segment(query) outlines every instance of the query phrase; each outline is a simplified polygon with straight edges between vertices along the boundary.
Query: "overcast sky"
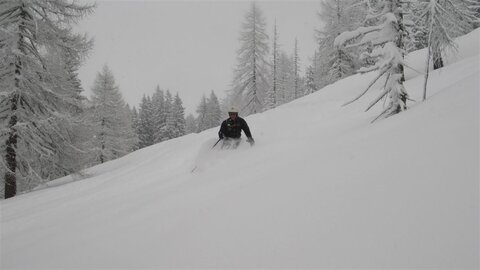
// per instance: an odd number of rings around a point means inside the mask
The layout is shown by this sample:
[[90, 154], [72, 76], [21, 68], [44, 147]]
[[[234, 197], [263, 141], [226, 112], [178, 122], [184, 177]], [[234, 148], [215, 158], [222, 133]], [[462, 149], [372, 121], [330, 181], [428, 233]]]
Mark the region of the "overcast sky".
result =
[[[137, 107], [143, 95], [152, 95], [157, 85], [164, 89], [168, 89], [174, 94], [178, 92], [183, 101], [187, 113], [194, 113], [202, 95], [209, 95], [213, 89], [220, 98], [225, 96], [224, 91], [230, 88], [236, 63], [236, 52], [239, 48], [238, 37], [244, 17], [250, 6], [251, 1], [135, 1], [98, 1], [95, 13], [82, 20], [78, 25], [79, 31], [88, 33], [95, 41], [95, 48], [80, 70], [80, 78], [88, 96], [96, 75], [106, 63], [110, 67], [126, 102]], [[276, 17], [281, 48], [289, 53], [293, 52], [295, 36], [299, 43], [299, 53], [303, 66], [309, 63], [315, 49], [314, 29], [319, 28], [320, 22], [317, 16], [317, 11], [320, 5], [318, 1], [256, 1], [266, 18], [268, 34], [272, 40], [274, 21]]]

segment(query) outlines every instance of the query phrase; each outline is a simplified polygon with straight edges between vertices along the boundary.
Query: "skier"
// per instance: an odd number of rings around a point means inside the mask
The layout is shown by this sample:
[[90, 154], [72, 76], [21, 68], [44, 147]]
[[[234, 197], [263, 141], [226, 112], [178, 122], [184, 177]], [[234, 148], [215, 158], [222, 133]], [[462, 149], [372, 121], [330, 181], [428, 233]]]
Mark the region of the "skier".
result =
[[223, 140], [222, 148], [236, 148], [240, 143], [241, 131], [243, 130], [247, 138], [247, 143], [248, 141], [252, 147], [254, 144], [254, 140], [252, 136], [249, 128], [245, 120], [238, 116], [238, 111], [232, 106], [228, 112], [229, 118], [228, 118], [222, 122], [220, 130], [218, 134], [220, 139]]

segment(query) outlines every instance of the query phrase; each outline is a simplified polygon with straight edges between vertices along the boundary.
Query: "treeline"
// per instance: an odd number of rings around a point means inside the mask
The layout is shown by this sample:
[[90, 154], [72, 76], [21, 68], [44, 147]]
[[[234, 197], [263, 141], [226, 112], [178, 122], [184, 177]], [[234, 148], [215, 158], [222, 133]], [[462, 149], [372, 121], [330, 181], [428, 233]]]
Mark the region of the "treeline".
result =
[[0, 1], [0, 172], [6, 198], [13, 197], [19, 192], [31, 189], [40, 183], [77, 171], [89, 160], [94, 148], [103, 148], [92, 138], [103, 125], [89, 123], [90, 118], [96, 118], [97, 112], [85, 113], [95, 103], [87, 101], [81, 94], [82, 90], [78, 75], [78, 70], [83, 60], [93, 46], [92, 41], [83, 35], [74, 34], [71, 29], [72, 23], [93, 12], [93, 5], [81, 4], [61, 1]]
[[173, 97], [169, 90], [161, 90], [158, 85], [157, 88], [152, 97], [148, 96], [143, 96], [138, 112], [134, 107], [133, 112], [133, 127], [138, 137], [138, 142], [135, 148], [142, 148], [167, 140], [185, 135], [186, 131], [186, 123], [184, 115], [184, 110], [183, 103], [178, 94], [178, 93]]
[[178, 93], [173, 98], [169, 91], [157, 90], [152, 97], [144, 97], [138, 111], [129, 107], [125, 102], [117, 85], [112, 71], [106, 65], [96, 76], [92, 90], [93, 96], [89, 99], [82, 95], [83, 90], [78, 75], [78, 69], [92, 48], [94, 42], [86, 36], [73, 33], [71, 25], [93, 11], [94, 6], [87, 4], [82, 5], [68, 1], [0, 1], [0, 169], [1, 197], [8, 198], [29, 190], [54, 179], [74, 173], [80, 173], [82, 169], [118, 158], [137, 149], [162, 141], [184, 135], [185, 131], [184, 109]]
[[[321, 0], [318, 16], [322, 26], [315, 31], [318, 47], [309, 59], [299, 59], [298, 40], [295, 39], [295, 47], [287, 50], [277, 41], [282, 32], [274, 22], [272, 30], [268, 31], [264, 16], [257, 4], [253, 3], [245, 15], [240, 34], [240, 47], [237, 53], [237, 66], [234, 72], [233, 86], [228, 92], [225, 104], [235, 104], [240, 108], [243, 116], [264, 111], [316, 91], [332, 83], [358, 72], [365, 72], [379, 69], [390, 81], [397, 77], [388, 75], [399, 73], [384, 72], [378, 64], [392, 56], [386, 48], [392, 48], [391, 43], [398, 49], [396, 53], [402, 57], [396, 59], [400, 69], [404, 69], [403, 58], [408, 52], [429, 46], [435, 69], [443, 66], [442, 59], [448, 49], [456, 48], [452, 40], [456, 37], [465, 34], [479, 26], [480, 5], [474, 0], [457, 1], [445, 0], [440, 1], [426, 0], [407, 1], [393, 0]], [[350, 32], [351, 39], [335, 43], [335, 39], [345, 32]], [[309, 63], [304, 71], [299, 67], [303, 60]], [[403, 94], [404, 103], [408, 96]], [[387, 90], [387, 94], [393, 93]]]

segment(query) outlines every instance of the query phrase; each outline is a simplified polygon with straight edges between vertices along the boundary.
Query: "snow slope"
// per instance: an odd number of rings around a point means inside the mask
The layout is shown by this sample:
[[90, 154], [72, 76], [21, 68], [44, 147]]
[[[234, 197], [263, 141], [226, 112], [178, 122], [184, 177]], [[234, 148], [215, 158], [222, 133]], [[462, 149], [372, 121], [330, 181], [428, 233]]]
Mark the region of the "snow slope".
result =
[[[246, 118], [257, 143], [253, 149], [245, 143], [236, 151], [209, 150], [215, 141], [217, 129], [189, 135], [137, 151], [117, 160], [89, 169], [83, 179], [74, 181], [69, 177], [54, 182], [48, 187], [1, 202], [1, 268], [93, 269], [186, 268], [435, 268], [479, 268], [479, 94], [480, 58], [478, 50], [480, 33], [478, 29], [460, 40], [460, 54], [448, 60], [449, 67], [432, 72], [427, 101], [411, 104], [408, 111], [370, 125], [371, 120], [381, 111], [381, 105], [364, 114], [365, 107], [379, 92], [375, 89], [357, 102], [344, 108], [340, 106], [363, 90], [375, 74], [351, 76], [308, 96], [270, 111]], [[406, 86], [413, 99], [421, 100], [423, 79], [410, 72]], [[410, 66], [422, 70], [424, 52], [420, 51], [409, 56]]]

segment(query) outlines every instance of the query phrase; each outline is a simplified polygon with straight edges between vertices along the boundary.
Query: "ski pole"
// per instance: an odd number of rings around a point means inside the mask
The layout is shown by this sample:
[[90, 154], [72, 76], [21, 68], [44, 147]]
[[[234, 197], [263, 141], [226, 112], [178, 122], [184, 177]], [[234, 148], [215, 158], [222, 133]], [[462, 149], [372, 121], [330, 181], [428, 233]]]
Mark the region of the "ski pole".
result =
[[213, 149], [222, 139], [221, 137], [212, 147], [211, 149]]

